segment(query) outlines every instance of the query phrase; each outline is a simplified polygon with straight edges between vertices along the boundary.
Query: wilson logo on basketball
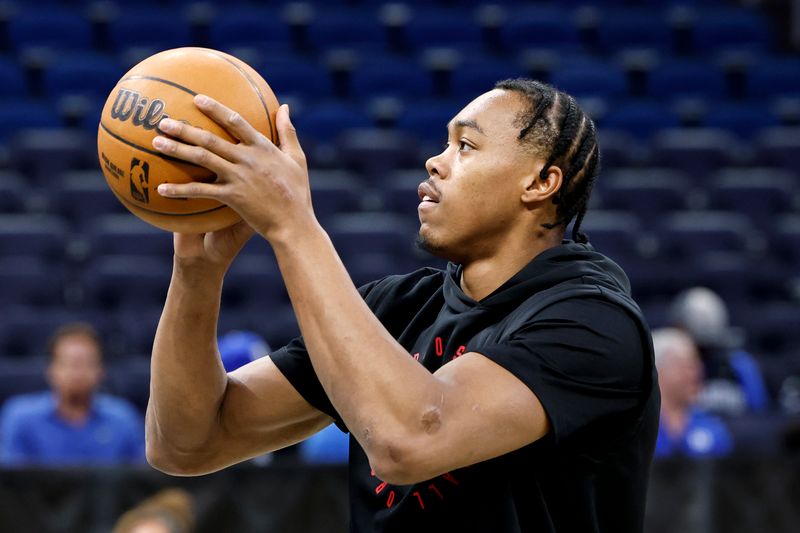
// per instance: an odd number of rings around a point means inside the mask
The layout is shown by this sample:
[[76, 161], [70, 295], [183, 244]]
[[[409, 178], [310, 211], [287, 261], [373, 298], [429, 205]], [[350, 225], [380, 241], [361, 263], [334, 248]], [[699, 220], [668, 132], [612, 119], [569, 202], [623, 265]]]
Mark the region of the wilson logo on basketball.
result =
[[125, 122], [130, 118], [133, 125], [142, 127], [147, 130], [151, 130], [155, 129], [161, 120], [170, 116], [164, 112], [166, 106], [164, 101], [160, 99], [150, 99], [143, 97], [137, 92], [129, 89], [121, 88], [118, 92], [111, 108], [111, 118]]

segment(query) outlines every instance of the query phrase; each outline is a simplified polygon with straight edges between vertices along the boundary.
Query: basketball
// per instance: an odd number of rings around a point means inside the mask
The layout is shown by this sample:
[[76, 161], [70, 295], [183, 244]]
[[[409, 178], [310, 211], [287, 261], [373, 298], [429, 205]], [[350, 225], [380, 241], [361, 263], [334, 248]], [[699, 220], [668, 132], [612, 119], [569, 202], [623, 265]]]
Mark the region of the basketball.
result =
[[207, 95], [237, 112], [254, 127], [273, 141], [277, 139], [275, 120], [278, 102], [267, 82], [251, 67], [237, 58], [219, 51], [204, 48], [188, 47], [164, 51], [153, 55], [140, 62], [123, 76], [109, 95], [103, 108], [98, 129], [98, 158], [106, 181], [113, 192], [128, 210], [146, 222], [167, 231], [187, 233], [201, 233], [219, 230], [235, 223], [241, 218], [232, 209], [214, 200], [164, 198], [155, 191], [160, 183], [214, 182], [216, 176], [205, 168], [161, 154], [152, 147], [152, 141], [159, 133], [158, 125], [162, 119], [169, 117], [209, 131], [231, 142], [236, 141], [194, 105], [193, 98], [197, 93]]

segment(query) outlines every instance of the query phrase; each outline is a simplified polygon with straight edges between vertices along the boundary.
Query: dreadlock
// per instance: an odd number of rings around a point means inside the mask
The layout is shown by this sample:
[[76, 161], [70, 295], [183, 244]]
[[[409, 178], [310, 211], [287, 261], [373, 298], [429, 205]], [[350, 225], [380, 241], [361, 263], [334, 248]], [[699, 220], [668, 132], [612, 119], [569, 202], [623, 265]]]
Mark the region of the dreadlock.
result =
[[495, 84], [495, 88], [519, 93], [525, 97], [529, 106], [516, 120], [521, 127], [518, 137], [519, 141], [528, 145], [538, 154], [549, 154], [540, 174], [540, 179], [546, 179], [548, 167], [555, 165], [562, 169], [563, 184], [552, 200], [556, 207], [556, 222], [541, 224], [549, 230], [562, 224], [566, 227], [575, 218], [571, 238], [580, 243], [588, 242], [588, 236], [579, 230], [587, 209], [591, 192], [599, 170], [599, 150], [595, 125], [578, 105], [573, 97], [546, 84], [531, 79], [505, 79]]

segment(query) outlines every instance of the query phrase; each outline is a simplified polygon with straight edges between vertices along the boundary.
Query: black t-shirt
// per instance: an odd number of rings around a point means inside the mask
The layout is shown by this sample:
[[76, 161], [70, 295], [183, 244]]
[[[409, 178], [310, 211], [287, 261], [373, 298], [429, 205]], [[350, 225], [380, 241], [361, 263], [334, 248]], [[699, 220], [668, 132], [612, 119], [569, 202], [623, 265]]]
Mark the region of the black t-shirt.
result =
[[[620, 267], [588, 246], [567, 241], [542, 253], [515, 276], [479, 303], [460, 290], [460, 267], [450, 264], [447, 270], [423, 269], [404, 276], [390, 276], [359, 289], [370, 308], [402, 346], [431, 373], [463, 353], [477, 352], [500, 364], [526, 384], [539, 398], [551, 422], [552, 431], [539, 441], [497, 458], [453, 471], [431, 480], [407, 486], [388, 485], [375, 476], [359, 443], [350, 436], [351, 532], [491, 532], [628, 533], [642, 530], [647, 479], [658, 426], [659, 398], [649, 331], [636, 304], [629, 298], [629, 282]], [[303, 397], [345, 427], [314, 372], [301, 337], [271, 355], [276, 364]]]

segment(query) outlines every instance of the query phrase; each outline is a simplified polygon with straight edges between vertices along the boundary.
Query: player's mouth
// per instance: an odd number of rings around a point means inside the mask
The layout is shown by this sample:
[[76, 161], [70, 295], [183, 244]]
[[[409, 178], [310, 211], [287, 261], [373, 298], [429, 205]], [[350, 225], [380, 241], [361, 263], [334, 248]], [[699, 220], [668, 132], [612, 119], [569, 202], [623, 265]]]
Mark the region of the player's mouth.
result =
[[418, 208], [421, 208], [434, 205], [439, 203], [440, 199], [439, 193], [429, 181], [424, 181], [418, 187], [418, 195], [421, 202]]

